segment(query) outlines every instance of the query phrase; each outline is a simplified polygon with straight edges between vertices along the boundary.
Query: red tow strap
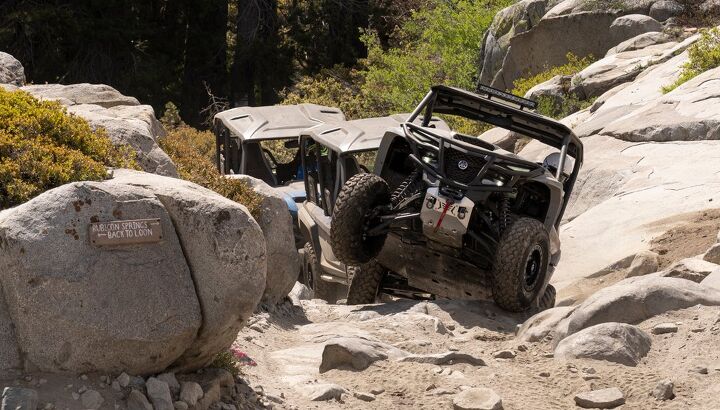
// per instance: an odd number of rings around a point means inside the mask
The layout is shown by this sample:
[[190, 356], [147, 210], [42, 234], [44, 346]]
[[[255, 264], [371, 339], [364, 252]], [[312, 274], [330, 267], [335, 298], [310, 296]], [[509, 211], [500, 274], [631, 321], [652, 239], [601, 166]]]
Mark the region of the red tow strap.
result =
[[445, 205], [441, 215], [435, 228], [434, 227], [434, 232], [438, 232], [437, 231], [440, 227], [446, 214], [450, 207], [453, 203], [452, 201], [448, 201]]

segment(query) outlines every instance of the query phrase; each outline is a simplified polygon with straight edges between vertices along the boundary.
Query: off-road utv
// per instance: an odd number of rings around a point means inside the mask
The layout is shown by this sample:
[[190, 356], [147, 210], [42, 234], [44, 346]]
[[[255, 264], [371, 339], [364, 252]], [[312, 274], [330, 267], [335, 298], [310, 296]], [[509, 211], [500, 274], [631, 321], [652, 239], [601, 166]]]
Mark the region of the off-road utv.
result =
[[[304, 247], [304, 265], [302, 282], [313, 290], [316, 298], [324, 299], [332, 303], [346, 297], [348, 285], [359, 270], [382, 272], [381, 266], [372, 261], [361, 265], [347, 266], [336, 259], [329, 242], [331, 219], [335, 201], [343, 184], [350, 178], [358, 174], [371, 173], [377, 152], [384, 135], [389, 130], [401, 131], [400, 127], [410, 114], [399, 114], [394, 116], [327, 123], [302, 131], [300, 138], [300, 147], [305, 187], [307, 199], [299, 208], [298, 216], [301, 233], [307, 242]], [[435, 118], [429, 122], [439, 129], [450, 130], [441, 120]], [[361, 303], [350, 298], [348, 303]]]
[[[388, 131], [383, 137], [372, 173], [361, 173], [349, 178], [336, 195], [330, 230], [332, 254], [347, 265], [361, 265], [375, 260], [385, 269], [379, 274], [370, 270], [357, 272], [352, 279], [349, 298], [367, 303], [373, 302], [378, 292], [424, 294], [434, 298], [492, 299], [505, 310], [522, 311], [534, 306], [547, 307], [554, 305], [555, 291], [548, 283], [561, 254], [558, 228], [583, 160], [583, 144], [565, 125], [531, 111], [536, 103], [483, 85], [477, 93], [444, 86], [434, 86], [402, 126]], [[553, 151], [541, 164], [527, 160], [474, 136], [435, 128], [427, 121], [416, 122], [421, 115], [427, 119], [437, 115], [449, 121], [479, 122], [503, 128], [546, 144]]]
[[298, 104], [300, 105], [248, 107], [233, 108], [217, 114], [214, 119], [214, 129], [216, 137], [216, 163], [220, 172], [225, 175], [244, 174], [260, 179], [285, 193], [287, 203], [293, 218], [297, 217], [297, 203], [304, 201], [305, 196], [300, 165], [300, 155], [298, 147], [298, 137], [302, 130], [330, 121], [342, 121], [346, 118], [340, 109], [312, 104]]

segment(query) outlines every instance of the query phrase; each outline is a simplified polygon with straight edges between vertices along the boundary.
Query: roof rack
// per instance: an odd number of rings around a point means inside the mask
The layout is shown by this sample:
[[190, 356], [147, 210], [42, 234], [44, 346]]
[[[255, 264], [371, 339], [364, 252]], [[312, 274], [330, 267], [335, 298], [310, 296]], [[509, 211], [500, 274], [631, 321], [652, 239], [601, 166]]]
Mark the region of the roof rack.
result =
[[538, 102], [527, 99], [496, 89], [492, 87], [481, 84], [479, 84], [477, 89], [477, 93], [482, 93], [487, 95], [489, 99], [495, 98], [518, 105], [521, 109], [525, 108], [533, 110], [537, 108]]

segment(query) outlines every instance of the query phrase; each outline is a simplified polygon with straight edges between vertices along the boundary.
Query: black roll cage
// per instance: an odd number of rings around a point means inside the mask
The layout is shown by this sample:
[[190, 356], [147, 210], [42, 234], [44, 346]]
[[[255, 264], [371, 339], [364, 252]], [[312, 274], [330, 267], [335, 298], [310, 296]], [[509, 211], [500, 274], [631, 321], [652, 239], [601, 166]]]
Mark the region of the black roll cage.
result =
[[[473, 93], [463, 90], [439, 85], [433, 87], [411, 114], [402, 126], [405, 138], [413, 151], [409, 157], [431, 175], [443, 183], [455, 188], [470, 191], [482, 191], [505, 192], [512, 191], [514, 184], [521, 178], [532, 178], [543, 174], [544, 169], [538, 164], [518, 158], [505, 155], [459, 140], [442, 136], [432, 130], [427, 120], [436, 113], [456, 115], [473, 120], [482, 121], [537, 140], [547, 145], [560, 149], [560, 158], [555, 177], [560, 181], [569, 154], [574, 158], [573, 170], [563, 185], [563, 203], [556, 223], [558, 227], [583, 162], [583, 146], [578, 137], [566, 126], [554, 120], [526, 110], [535, 108], [536, 103], [484, 85], [478, 89], [483, 95]], [[446, 177], [444, 158], [447, 149], [455, 149], [465, 154], [481, 158], [486, 162], [474, 179], [467, 185]], [[483, 177], [490, 171], [494, 171], [510, 177], [510, 182], [501, 186], [482, 183]], [[437, 167], [422, 160], [422, 150], [435, 152], [437, 156]], [[413, 123], [422, 112], [424, 118], [421, 127]]]

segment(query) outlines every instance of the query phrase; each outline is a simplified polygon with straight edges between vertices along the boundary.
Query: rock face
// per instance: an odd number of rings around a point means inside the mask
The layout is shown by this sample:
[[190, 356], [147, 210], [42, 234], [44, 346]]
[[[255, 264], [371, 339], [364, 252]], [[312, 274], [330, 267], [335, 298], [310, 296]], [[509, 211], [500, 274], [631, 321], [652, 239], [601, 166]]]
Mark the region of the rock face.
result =
[[289, 294], [297, 280], [300, 268], [300, 260], [299, 255], [295, 248], [293, 221], [282, 193], [271, 187], [261, 180], [245, 175], [235, 175], [231, 177], [247, 181], [262, 198], [260, 207], [262, 214], [257, 220], [264, 234], [267, 250], [267, 271], [266, 286], [263, 296], [262, 302], [271, 305], [276, 303]]
[[643, 276], [657, 271], [659, 265], [657, 253], [649, 251], [643, 251], [635, 255], [630, 266], [627, 270], [626, 277]]
[[176, 364], [179, 369], [195, 368], [209, 364], [216, 353], [229, 346], [234, 340], [240, 328], [253, 312], [265, 287], [266, 253], [262, 232], [244, 207], [211, 191], [189, 182], [127, 170], [117, 170], [109, 185], [125, 185], [141, 187], [155, 194], [169, 214], [191, 271], [202, 313], [203, 323], [191, 348], [186, 351]]
[[607, 361], [622, 364], [628, 366], [636, 366], [643, 357], [649, 352], [651, 345], [651, 339], [647, 334], [635, 326], [618, 323], [603, 323], [582, 330], [566, 338], [559, 343], [554, 352], [555, 358], [562, 359], [573, 359], [582, 358]]
[[0, 84], [9, 84], [17, 87], [24, 85], [26, 80], [24, 70], [24, 68], [20, 62], [11, 55], [4, 52], [0, 52]]
[[580, 57], [592, 54], [596, 57], [602, 56], [611, 48], [623, 41], [642, 33], [661, 30], [661, 24], [648, 16], [653, 0], [640, 1], [624, 0], [615, 2], [610, 6], [590, 0], [571, 0], [559, 1], [537, 0], [523, 0], [497, 13], [484, 38], [479, 60], [481, 64], [479, 82], [503, 89], [512, 89], [513, 81], [521, 77], [532, 75], [551, 67], [566, 64], [568, 51]]
[[[9, 317], [15, 328], [16, 351], [20, 352], [19, 368], [52, 372], [73, 371], [129, 372], [133, 374], [157, 373], [172, 365], [192, 368], [207, 364], [217, 352], [229, 346], [243, 322], [252, 312], [264, 289], [265, 250], [261, 231], [244, 207], [196, 185], [175, 179], [131, 171], [117, 171], [123, 177], [103, 182], [77, 182], [51, 190], [22, 205], [0, 213], [0, 279]], [[163, 232], [160, 242], [137, 245], [92, 246], [89, 237], [89, 223], [121, 220], [158, 219]], [[4, 346], [3, 353], [12, 355], [12, 348]]]
[[114, 144], [127, 144], [138, 153], [138, 163], [144, 171], [169, 176], [177, 177], [177, 169], [165, 152], [157, 144], [156, 139], [165, 135], [165, 131], [155, 116], [154, 110], [148, 105], [142, 105], [133, 97], [125, 96], [110, 86], [97, 84], [76, 84], [71, 85], [49, 84], [45, 85], [29, 85], [20, 88], [25, 91], [40, 99], [57, 101], [68, 107], [68, 111], [85, 119], [94, 129], [103, 127]]

